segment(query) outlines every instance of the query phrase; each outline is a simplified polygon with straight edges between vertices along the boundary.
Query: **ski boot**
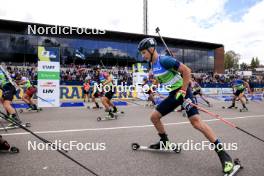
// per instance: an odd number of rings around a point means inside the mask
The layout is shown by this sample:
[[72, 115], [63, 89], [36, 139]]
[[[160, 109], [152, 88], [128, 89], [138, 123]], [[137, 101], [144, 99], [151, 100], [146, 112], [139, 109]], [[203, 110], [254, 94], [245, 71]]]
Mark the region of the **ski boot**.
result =
[[33, 104], [32, 106], [32, 110], [38, 111], [39, 110], [36, 104]]
[[108, 113], [106, 117], [106, 119], [114, 119], [116, 117], [114, 113], [113, 113], [111, 109], [107, 110], [106, 108], [105, 112]]
[[210, 102], [207, 101], [206, 104], [207, 102], [208, 107], [212, 107], [212, 104], [211, 106]]
[[222, 165], [223, 171], [224, 173], [228, 173], [232, 172], [234, 165], [232, 159], [224, 150], [221, 150], [217, 152], [219, 158]]
[[113, 108], [113, 113], [117, 113], [118, 111], [115, 105]]
[[108, 115], [110, 119], [114, 119], [115, 118], [115, 114], [111, 111], [113, 110], [109, 110]]
[[241, 109], [240, 108], [240, 112], [247, 112], [248, 110], [248, 108], [244, 107]]
[[7, 126], [9, 127], [12, 127], [17, 126], [16, 123], [21, 124], [22, 124], [22, 121], [18, 118], [16, 114], [12, 114], [8, 116], [10, 117], [8, 119], [12, 122], [17, 122], [15, 123], [11, 123]]
[[151, 149], [161, 149], [159, 150], [165, 149], [164, 146], [168, 146], [166, 145], [170, 144], [169, 140], [167, 136], [167, 134], [163, 133], [165, 134], [159, 134], [160, 138], [160, 141], [154, 144], [152, 144], [148, 147]]

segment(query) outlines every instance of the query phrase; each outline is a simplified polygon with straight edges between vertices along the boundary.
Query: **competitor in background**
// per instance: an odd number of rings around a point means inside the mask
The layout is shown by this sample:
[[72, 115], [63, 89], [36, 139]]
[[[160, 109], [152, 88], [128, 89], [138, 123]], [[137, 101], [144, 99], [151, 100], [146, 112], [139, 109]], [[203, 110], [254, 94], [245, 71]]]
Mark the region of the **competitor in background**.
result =
[[238, 78], [234, 78], [234, 79], [231, 84], [234, 91], [234, 96], [232, 100], [232, 105], [228, 107], [230, 109], [235, 108], [235, 103], [237, 99], [239, 99], [243, 107], [241, 110], [242, 111], [248, 111], [248, 109], [245, 104], [246, 102], [245, 103], [244, 92], [247, 87], [248, 92], [251, 93], [251, 90], [248, 83]]
[[[15, 110], [12, 106], [11, 104], [13, 99], [13, 96], [17, 93], [16, 88], [12, 80], [11, 81], [2, 69], [0, 69], [0, 88], [2, 91], [1, 103], [2, 103], [5, 110], [6, 110], [8, 117], [9, 115], [10, 120], [15, 121], [20, 124], [23, 122], [18, 118], [18, 117]], [[11, 123], [7, 126], [15, 126], [15, 124]], [[8, 66], [7, 71], [10, 72], [11, 70], [10, 66], [9, 68]]]
[[[245, 79], [241, 79], [246, 82], [247, 82], [250, 88], [250, 92], [249, 90], [247, 91], [252, 93], [250, 94], [253, 94], [254, 90], [252, 86], [250, 85], [249, 80], [248, 80], [244, 78]], [[243, 94], [245, 95], [243, 95], [246, 101], [246, 105], [247, 104], [249, 103], [249, 99], [247, 97], [245, 93]]]
[[[118, 113], [116, 112], [118, 111], [116, 107], [111, 101], [112, 98], [115, 93], [115, 88], [112, 81], [112, 75], [107, 72], [100, 72], [100, 68], [97, 68], [97, 73], [99, 73], [99, 77], [100, 83], [103, 89], [106, 90], [106, 91], [102, 97], [101, 99], [103, 106], [104, 104], [105, 110], [105, 111], [109, 113], [109, 116], [114, 117], [114, 113]], [[114, 109], [111, 109], [112, 108]]]
[[156, 90], [153, 90], [154, 86], [153, 88], [154, 83], [154, 79], [152, 74], [149, 74], [149, 78], [146, 76], [144, 76], [143, 81], [142, 88], [143, 86], [143, 92], [146, 94], [148, 94], [148, 101], [151, 101], [153, 106], [155, 106], [156, 105], [154, 97], [154, 92], [152, 92]]
[[[88, 80], [89, 81], [85, 82], [86, 86], [86, 89], [83, 85], [84, 90], [83, 88], [85, 95], [87, 92], [88, 96], [88, 101], [89, 99], [89, 95], [92, 99], [92, 102], [95, 103], [95, 106], [91, 108], [94, 109], [99, 109], [100, 107], [97, 101], [96, 102], [96, 98], [99, 98], [100, 96], [100, 92], [96, 89], [96, 85], [98, 85], [100, 81], [99, 80], [99, 76], [100, 72], [98, 71], [99, 67], [94, 67], [93, 70], [95, 72], [94, 75], [93, 75], [91, 80], [90, 81], [90, 77], [91, 76], [87, 75], [86, 80]], [[86, 68], [82, 68], [78, 69], [78, 72], [80, 73], [86, 70]], [[90, 107], [88, 106], [87, 108], [89, 109]], [[84, 100], [85, 102], [85, 98], [84, 96]], [[88, 89], [89, 86], [89, 90]], [[88, 84], [89, 82], [89, 85]]]
[[196, 96], [197, 95], [199, 95], [207, 104], [209, 108], [211, 105], [209, 101], [205, 99], [202, 93], [201, 87], [197, 81], [196, 80], [194, 76], [192, 74], [192, 78], [191, 85], [193, 95], [197, 105], [198, 103]]
[[162, 101], [151, 114], [151, 120], [155, 127], [158, 132], [160, 139], [157, 143], [150, 145], [149, 148], [156, 149], [161, 149], [162, 146], [161, 143], [165, 144], [170, 143], [163, 124], [161, 118], [171, 112], [177, 107], [182, 105], [186, 110], [189, 120], [193, 127], [199, 131], [215, 146], [215, 150], [222, 164], [223, 172], [228, 173], [232, 171], [234, 166], [232, 159], [224, 149], [222, 144], [212, 129], [205, 123], [201, 119], [198, 112], [197, 108], [192, 106], [189, 101], [194, 102], [193, 99], [192, 93], [189, 86], [191, 79], [191, 70], [185, 65], [181, 63], [176, 59], [170, 56], [162, 56], [158, 54], [156, 50], [157, 44], [154, 38], [145, 38], [138, 44], [138, 49], [145, 60], [149, 62], [152, 66], [152, 68], [155, 78], [161, 85], [166, 87], [170, 91], [169, 96]]
[[30, 80], [26, 77], [25, 77], [20, 74], [16, 74], [16, 81], [19, 86], [21, 85], [21, 86], [25, 88], [25, 91], [23, 95], [22, 100], [29, 106], [28, 110], [38, 110], [36, 103], [34, 103], [32, 99], [33, 95], [37, 93], [37, 88], [32, 84], [31, 84]]
[[98, 84], [96, 81], [92, 80], [90, 82], [90, 86], [91, 92], [92, 102], [96, 103], [94, 104], [96, 105], [92, 108], [95, 109], [100, 109], [101, 108], [96, 100], [96, 98], [99, 98], [100, 96], [100, 92], [96, 89], [96, 85]]
[[90, 102], [91, 94], [90, 79], [88, 78], [86, 78], [84, 84], [83, 83], [83, 87], [84, 101], [83, 99], [84, 103], [87, 97], [87, 102]]

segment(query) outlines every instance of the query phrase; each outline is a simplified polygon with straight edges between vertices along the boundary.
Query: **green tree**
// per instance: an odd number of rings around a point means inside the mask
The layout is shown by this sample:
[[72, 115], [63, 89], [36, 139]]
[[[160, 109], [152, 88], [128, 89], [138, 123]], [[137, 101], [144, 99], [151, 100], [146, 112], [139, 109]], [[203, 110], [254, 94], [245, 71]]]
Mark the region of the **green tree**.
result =
[[247, 64], [243, 62], [243, 63], [240, 64], [241, 71], [242, 70], [247, 70], [248, 69], [248, 65]]
[[255, 58], [253, 57], [252, 57], [250, 65], [250, 67], [254, 69], [255, 68], [257, 67], [257, 63]]
[[256, 67], [259, 67], [260, 65], [260, 63], [258, 57], [255, 58]]
[[232, 69], [230, 68], [238, 69], [239, 65], [239, 61], [241, 57], [240, 54], [233, 52], [235, 51], [229, 50], [231, 51], [227, 51], [224, 56], [224, 65], [225, 69]]

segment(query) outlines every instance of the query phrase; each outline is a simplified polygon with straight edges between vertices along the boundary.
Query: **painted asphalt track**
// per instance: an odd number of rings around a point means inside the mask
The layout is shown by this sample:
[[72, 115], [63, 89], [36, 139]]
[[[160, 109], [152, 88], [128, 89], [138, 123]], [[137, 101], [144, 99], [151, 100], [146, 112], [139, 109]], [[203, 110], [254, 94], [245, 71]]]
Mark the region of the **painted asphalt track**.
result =
[[[144, 102], [139, 102], [129, 103], [128, 106], [122, 106], [118, 109], [125, 111], [125, 115], [120, 115], [117, 120], [104, 121], [98, 122], [96, 118], [104, 114], [103, 110], [89, 110], [85, 108], [57, 108], [45, 109], [41, 112], [37, 113], [30, 112], [20, 114], [20, 118], [25, 122], [30, 122], [32, 125], [31, 130], [37, 133], [41, 136], [51, 141], [59, 140], [63, 143], [68, 143], [71, 141], [76, 141], [83, 144], [88, 143], [105, 143], [105, 150], [85, 150], [78, 151], [76, 148], [68, 152], [69, 155], [83, 164], [101, 176], [122, 176], [126, 175], [149, 176], [167, 176], [171, 175], [184, 176], [195, 176], [200, 175], [215, 176], [219, 176], [223, 175], [220, 162], [215, 152], [207, 149], [203, 151], [190, 150], [179, 153], [181, 154], [160, 152], [134, 151], [131, 148], [131, 143], [137, 142], [143, 145], [149, 145], [159, 140], [157, 134], [149, 119], [149, 114], [154, 110], [143, 106]], [[20, 150], [19, 154], [0, 154], [0, 176], [30, 176], [34, 175], [43, 176], [79, 176], [92, 175], [71, 161], [61, 155], [55, 151], [28, 150], [28, 142], [41, 142], [33, 136], [20, 129], [9, 130], [8, 133], [0, 130], [0, 134], [12, 145], [16, 145]], [[237, 175], [242, 176], [258, 176], [263, 175], [264, 169], [264, 143], [253, 138], [201, 112], [201, 116], [204, 121], [209, 124], [224, 143], [237, 143], [238, 150], [228, 151], [233, 158], [239, 158], [245, 168]], [[264, 102], [251, 102], [248, 104], [249, 112], [242, 113], [237, 110], [221, 109], [223, 105], [227, 106], [231, 103], [210, 99], [213, 103], [213, 107], [207, 109], [218, 114], [234, 123], [238, 126], [264, 139]], [[205, 137], [191, 126], [187, 118], [182, 116], [180, 112], [173, 112], [162, 119], [165, 124], [167, 132], [171, 141], [176, 143], [190, 141], [197, 142], [206, 141]], [[101, 149], [99, 147], [94, 146], [94, 149]], [[238, 108], [242, 105], [237, 104]]]

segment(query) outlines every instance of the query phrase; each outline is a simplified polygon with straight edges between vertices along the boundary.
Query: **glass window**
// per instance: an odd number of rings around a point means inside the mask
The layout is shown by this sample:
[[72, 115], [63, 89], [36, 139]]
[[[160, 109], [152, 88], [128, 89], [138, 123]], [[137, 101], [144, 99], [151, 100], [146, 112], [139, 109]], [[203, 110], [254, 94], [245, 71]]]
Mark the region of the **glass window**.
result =
[[4, 33], [0, 33], [0, 51], [2, 52], [6, 52], [8, 49], [10, 40], [10, 36], [9, 35]]
[[[61, 59], [60, 57], [62, 63], [71, 63], [73, 62], [83, 64], [92, 64], [90, 63], [98, 64], [102, 59], [106, 64], [127, 63], [132, 63], [136, 61], [144, 61], [137, 49], [138, 42], [121, 40], [119, 41], [91, 39], [83, 39], [63, 38], [51, 37], [28, 35], [24, 35], [0, 33], [0, 45], [1, 59], [9, 60], [19, 62], [36, 62], [38, 45], [39, 46], [60, 47]], [[202, 50], [197, 48], [193, 49], [189, 48], [181, 48], [178, 46], [169, 46], [171, 51], [179, 61], [185, 64], [191, 68], [193, 72], [204, 72], [213, 71], [214, 67], [214, 50]], [[156, 49], [161, 54], [165, 54], [166, 48], [162, 45], [158, 45]]]

